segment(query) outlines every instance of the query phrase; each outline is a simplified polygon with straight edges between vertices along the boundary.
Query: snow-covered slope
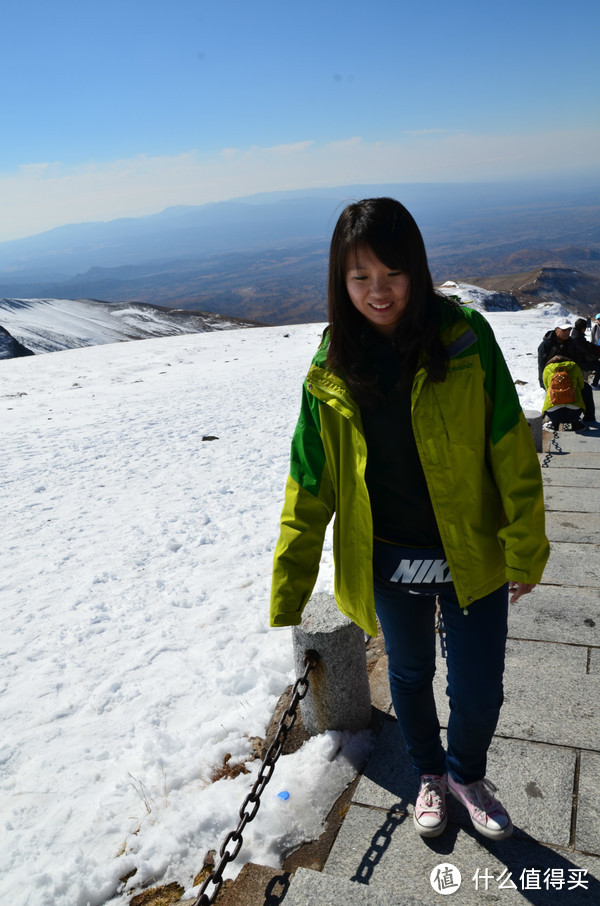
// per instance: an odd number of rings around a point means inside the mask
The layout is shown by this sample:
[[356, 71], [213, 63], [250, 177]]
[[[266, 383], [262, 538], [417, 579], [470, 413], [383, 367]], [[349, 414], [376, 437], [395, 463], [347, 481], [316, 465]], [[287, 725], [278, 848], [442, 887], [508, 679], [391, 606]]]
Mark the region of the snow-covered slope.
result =
[[17, 340], [35, 353], [46, 352], [131, 340], [253, 326], [248, 322], [209, 313], [173, 310], [137, 303], [111, 303], [94, 300], [34, 299], [0, 299], [0, 324]]
[[0, 326], [0, 359], [4, 359], [34, 354], [29, 350], [16, 340], [10, 333]]
[[[2, 429], [0, 556], [0, 816], [0, 903], [10, 906], [125, 906], [142, 884], [179, 881], [190, 892], [207, 850], [216, 849], [238, 822], [240, 805], [257, 777], [251, 738], [263, 734], [279, 696], [293, 676], [291, 631], [267, 629], [270, 573], [289, 461], [289, 444], [298, 414], [301, 383], [320, 336], [319, 324], [295, 327], [237, 330], [82, 349], [0, 361], [0, 422]], [[319, 834], [322, 821], [368, 745], [368, 737], [329, 732], [279, 761], [256, 819], [246, 827], [240, 859], [227, 870], [231, 876], [248, 860], [277, 866], [284, 850]], [[557, 316], [550, 310], [487, 314], [503, 348], [525, 408], [539, 408], [543, 397], [537, 382], [536, 347]], [[230, 763], [247, 762], [248, 774], [211, 783], [212, 772], [230, 755]], [[332, 593], [331, 539], [328, 535], [316, 591]]]
[[468, 305], [481, 311], [517, 311], [521, 308], [510, 293], [504, 293], [483, 289], [477, 286], [460, 282], [448, 281], [437, 288], [445, 295], [457, 297], [463, 305]]

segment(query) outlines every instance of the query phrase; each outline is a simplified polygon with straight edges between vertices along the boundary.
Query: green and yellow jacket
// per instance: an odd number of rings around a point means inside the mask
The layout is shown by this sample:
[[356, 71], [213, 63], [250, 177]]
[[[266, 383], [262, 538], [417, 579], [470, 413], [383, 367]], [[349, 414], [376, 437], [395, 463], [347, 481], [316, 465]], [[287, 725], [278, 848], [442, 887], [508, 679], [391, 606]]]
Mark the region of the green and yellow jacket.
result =
[[[539, 582], [550, 551], [545, 535], [542, 481], [535, 447], [511, 377], [489, 324], [477, 311], [465, 309], [446, 319], [441, 335], [449, 357], [447, 379], [436, 383], [429, 380], [424, 366], [416, 372], [412, 388], [411, 407], [414, 435], [447, 559], [460, 605], [465, 608], [510, 580], [533, 584]], [[377, 635], [373, 588], [372, 552], [373, 534], [370, 502], [364, 476], [367, 452], [359, 406], [342, 378], [328, 370], [326, 334], [304, 382], [300, 416], [292, 441], [290, 474], [287, 481], [280, 536], [275, 550], [271, 605], [271, 626], [297, 625], [316, 582], [326, 527], [334, 513], [333, 550], [335, 566], [334, 592], [339, 609], [371, 636]]]
[[582, 394], [583, 382], [583, 377], [580, 366], [571, 360], [566, 360], [561, 362], [548, 364], [543, 371], [543, 381], [546, 391], [546, 395], [542, 409], [543, 413], [552, 408], [560, 408], [559, 406], [553, 407], [550, 398], [549, 386], [554, 373], [559, 370], [566, 370], [572, 380], [576, 395], [576, 400], [571, 406], [585, 411], [585, 405]]

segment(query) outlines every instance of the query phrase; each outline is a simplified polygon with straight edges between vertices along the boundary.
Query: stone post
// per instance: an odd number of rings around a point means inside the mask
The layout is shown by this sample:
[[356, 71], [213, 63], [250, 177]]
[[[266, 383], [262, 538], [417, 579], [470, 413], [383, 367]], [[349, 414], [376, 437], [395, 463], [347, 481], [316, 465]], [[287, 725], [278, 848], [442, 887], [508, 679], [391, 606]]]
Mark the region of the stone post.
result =
[[542, 413], [536, 410], [524, 410], [524, 414], [530, 428], [537, 452], [543, 452], [542, 445], [542, 433], [543, 417]]
[[303, 723], [308, 733], [316, 735], [326, 730], [363, 729], [369, 726], [371, 719], [371, 697], [366, 662], [365, 633], [340, 611], [333, 596], [318, 593], [310, 599], [304, 610], [301, 625], [292, 628], [296, 675], [301, 676], [304, 671], [304, 655], [307, 650], [313, 649], [321, 656], [318, 665], [309, 675], [309, 690], [300, 704]]

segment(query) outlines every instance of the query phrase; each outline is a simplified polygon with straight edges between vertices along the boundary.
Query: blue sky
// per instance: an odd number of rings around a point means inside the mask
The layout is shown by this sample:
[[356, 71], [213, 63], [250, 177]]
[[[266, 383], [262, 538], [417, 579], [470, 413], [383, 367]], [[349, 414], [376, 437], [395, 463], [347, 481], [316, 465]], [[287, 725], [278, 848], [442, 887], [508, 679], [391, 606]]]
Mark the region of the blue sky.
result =
[[427, 182], [550, 177], [583, 179], [600, 170], [599, 69], [600, 4], [595, 0], [508, 0], [495, 6], [475, 0], [405, 2], [401, 0], [293, 3], [249, 0], [105, 0], [100, 5], [80, 0], [7, 0], [2, 9], [0, 187], [0, 240], [29, 235], [59, 224], [152, 213], [172, 204], [199, 204], [257, 192], [363, 182]]

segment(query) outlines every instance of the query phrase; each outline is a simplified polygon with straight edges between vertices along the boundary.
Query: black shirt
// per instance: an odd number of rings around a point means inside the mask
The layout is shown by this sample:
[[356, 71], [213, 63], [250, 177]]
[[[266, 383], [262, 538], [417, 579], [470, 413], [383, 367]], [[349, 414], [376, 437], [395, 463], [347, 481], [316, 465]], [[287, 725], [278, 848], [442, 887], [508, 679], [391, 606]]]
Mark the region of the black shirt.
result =
[[360, 405], [368, 452], [365, 478], [370, 498], [375, 536], [396, 543], [422, 547], [439, 545], [441, 541], [424, 473], [421, 464], [412, 428], [410, 387], [400, 388], [396, 386], [398, 378], [398, 354], [392, 342], [384, 338], [370, 335], [364, 342], [369, 361], [379, 378], [379, 387], [382, 395], [380, 400]]

